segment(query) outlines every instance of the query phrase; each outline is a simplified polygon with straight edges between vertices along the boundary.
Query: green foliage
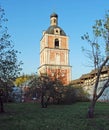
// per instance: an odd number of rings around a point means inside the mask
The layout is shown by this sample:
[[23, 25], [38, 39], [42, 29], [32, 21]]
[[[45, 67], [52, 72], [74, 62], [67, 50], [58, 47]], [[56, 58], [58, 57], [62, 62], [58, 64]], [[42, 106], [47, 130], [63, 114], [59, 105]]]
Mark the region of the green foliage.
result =
[[[93, 66], [95, 68], [101, 67], [100, 66], [103, 61], [105, 55], [108, 55], [109, 49], [109, 11], [107, 11], [105, 15], [105, 18], [103, 19], [96, 20], [94, 25], [92, 27], [93, 34], [93, 38], [90, 38], [89, 34], [88, 33], [84, 34], [81, 38], [82, 40], [86, 40], [89, 44], [89, 46], [90, 46], [88, 50], [83, 47], [82, 46], [82, 50], [86, 52], [87, 57], [92, 61], [92, 65], [90, 66]], [[105, 46], [105, 48], [102, 47]]]
[[21, 66], [22, 62], [20, 61], [19, 63], [17, 59], [17, 54], [19, 53], [16, 49], [15, 51], [13, 44], [12, 46], [12, 41], [10, 39], [11, 36], [8, 33], [8, 29], [5, 25], [8, 20], [5, 17], [4, 9], [0, 6], [0, 84], [3, 84], [0, 87], [4, 87], [3, 88], [6, 94], [6, 97], [8, 97], [8, 93], [10, 85], [11, 82], [11, 85], [16, 76], [18, 76], [21, 70]]
[[40, 99], [41, 97], [42, 102], [46, 102], [48, 104], [50, 98], [52, 98], [52, 103], [54, 103], [58, 104], [62, 101], [61, 100], [63, 89], [63, 85], [60, 80], [56, 79], [57, 78], [52, 79], [52, 78], [46, 75], [42, 75], [38, 77], [35, 77], [31, 80], [29, 84], [31, 93], [34, 89], [34, 93], [35, 91]]
[[77, 86], [75, 87], [74, 85], [74, 89], [76, 94], [76, 101], [82, 102], [89, 101], [89, 94], [84, 90], [82, 86]]
[[[28, 75], [29, 74], [24, 74], [20, 76], [15, 79], [14, 83], [16, 86], [20, 86], [24, 83], [34, 78], [36, 76], [34, 74]], [[31, 85], [33, 85], [32, 82]]]
[[19, 73], [21, 69], [20, 67], [21, 63], [22, 62], [18, 62], [17, 57], [17, 55], [18, 51], [14, 49], [14, 45], [13, 47], [12, 42], [10, 39], [11, 36], [8, 34], [8, 30], [6, 26], [5, 28], [5, 22], [7, 21], [5, 17], [4, 19], [5, 12], [4, 14], [4, 8], [3, 10], [0, 6], [0, 76], [3, 81], [8, 82], [6, 81], [14, 78], [19, 74]]
[[86, 103], [82, 102], [83, 103], [76, 103], [72, 105], [51, 105], [50, 104], [49, 109], [41, 109], [39, 105], [40, 104], [32, 103], [16, 103], [5, 104], [6, 113], [2, 114], [0, 114], [0, 129], [3, 130], [109, 130], [109, 123], [108, 119], [109, 115], [109, 104], [103, 103], [97, 103], [95, 111], [95, 118], [93, 119], [87, 119], [86, 116], [87, 107], [89, 106], [89, 103], [85, 102]]
[[65, 86], [61, 83], [61, 81], [55, 78], [55, 79], [50, 78], [52, 77], [46, 76], [42, 76], [38, 77], [34, 77], [29, 83], [30, 89], [29, 94], [33, 96], [34, 94], [35, 96], [37, 92], [37, 97], [40, 98], [43, 94], [43, 100], [45, 100], [50, 104], [71, 104], [77, 101], [88, 101], [87, 95], [82, 88], [83, 87], [75, 87], [71, 85]]
[[[104, 91], [109, 85], [108, 86], [109, 82], [109, 79], [107, 79], [105, 83], [102, 87], [103, 88], [99, 91], [99, 95], [97, 92], [98, 86], [100, 79], [100, 77], [103, 67], [107, 65], [108, 64], [109, 56], [109, 11], [107, 11], [105, 15], [105, 18], [103, 19], [96, 20], [95, 24], [92, 28], [93, 32], [93, 40], [90, 40], [89, 34], [87, 33], [83, 36], [81, 37], [82, 39], [87, 41], [89, 43], [90, 47], [90, 49], [86, 51], [89, 57], [88, 58], [93, 61], [93, 65], [91, 65], [95, 67], [93, 68], [98, 71], [95, 77], [96, 78], [95, 80], [95, 84], [93, 90], [92, 99], [91, 104], [88, 110], [88, 116], [89, 118], [93, 118], [94, 116], [94, 109], [96, 102], [101, 95], [102, 95]], [[103, 47], [103, 42], [105, 46], [105, 48], [103, 48]], [[105, 53], [105, 56], [103, 56], [103, 53]], [[100, 48], [101, 46], [101, 50]], [[103, 58], [104, 57], [106, 58]]]
[[65, 104], [71, 104], [75, 102], [79, 102], [77, 101], [81, 102], [85, 101], [89, 101], [88, 95], [89, 94], [82, 89], [84, 88], [80, 86], [76, 86], [68, 85], [70, 86], [66, 86], [64, 89], [64, 96], [65, 94], [64, 100]]
[[71, 86], [66, 86], [64, 87], [63, 96], [64, 94], [63, 99], [63, 104], [71, 104], [76, 102], [77, 100], [75, 88], [74, 88]]

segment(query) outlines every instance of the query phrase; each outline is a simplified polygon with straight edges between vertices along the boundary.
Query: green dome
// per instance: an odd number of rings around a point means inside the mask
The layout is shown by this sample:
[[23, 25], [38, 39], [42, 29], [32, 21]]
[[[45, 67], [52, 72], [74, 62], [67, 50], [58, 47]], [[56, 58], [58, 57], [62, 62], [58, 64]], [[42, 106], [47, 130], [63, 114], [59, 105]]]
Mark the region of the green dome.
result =
[[66, 36], [66, 34], [63, 29], [62, 30], [59, 26], [55, 25], [54, 26], [50, 26], [46, 31], [47, 34], [54, 34], [54, 30], [55, 28], [59, 28], [60, 30], [60, 35], [65, 36]]

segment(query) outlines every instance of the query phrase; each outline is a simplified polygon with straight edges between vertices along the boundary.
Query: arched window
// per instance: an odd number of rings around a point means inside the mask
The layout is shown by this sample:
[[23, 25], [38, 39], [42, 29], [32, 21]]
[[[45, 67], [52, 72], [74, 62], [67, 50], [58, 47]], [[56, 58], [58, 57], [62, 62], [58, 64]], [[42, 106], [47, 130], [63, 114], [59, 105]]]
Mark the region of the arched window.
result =
[[54, 19], [54, 23], [56, 23], [56, 19]]
[[57, 39], [55, 39], [55, 48], [59, 48], [59, 40]]

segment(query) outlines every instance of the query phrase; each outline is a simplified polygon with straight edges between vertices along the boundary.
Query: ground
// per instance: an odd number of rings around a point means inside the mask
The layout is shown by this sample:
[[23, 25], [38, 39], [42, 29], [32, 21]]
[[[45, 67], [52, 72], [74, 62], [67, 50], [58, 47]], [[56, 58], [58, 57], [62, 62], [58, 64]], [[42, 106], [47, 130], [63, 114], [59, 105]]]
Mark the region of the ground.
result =
[[41, 109], [40, 104], [34, 103], [11, 103], [5, 104], [5, 111], [4, 115], [2, 112], [0, 115], [0, 130], [109, 130], [109, 103], [97, 103], [95, 111], [95, 118], [93, 119], [88, 119], [87, 116], [87, 109], [89, 105], [89, 103], [85, 102], [80, 102], [82, 103], [77, 103], [70, 105], [49, 105], [48, 108], [42, 108]]

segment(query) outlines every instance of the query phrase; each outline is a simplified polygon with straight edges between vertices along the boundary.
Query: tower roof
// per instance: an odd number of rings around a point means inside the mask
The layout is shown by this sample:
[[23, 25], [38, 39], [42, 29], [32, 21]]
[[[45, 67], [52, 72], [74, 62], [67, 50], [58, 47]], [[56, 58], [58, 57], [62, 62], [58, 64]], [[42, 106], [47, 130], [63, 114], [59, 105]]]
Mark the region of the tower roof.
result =
[[54, 34], [54, 29], [59, 28], [60, 30], [60, 35], [65, 36], [66, 36], [66, 34], [63, 29], [56, 25], [52, 26], [50, 26], [46, 31], [47, 34]]
[[58, 15], [56, 13], [52, 13], [50, 16], [50, 18], [54, 17], [58, 18]]
[[60, 33], [59, 34], [63, 36], [66, 36], [66, 34], [62, 28], [58, 26], [58, 15], [56, 13], [52, 13], [50, 16], [51, 24], [45, 32], [45, 33], [50, 34], [55, 34], [55, 31], [53, 30], [58, 29], [60, 30]]

